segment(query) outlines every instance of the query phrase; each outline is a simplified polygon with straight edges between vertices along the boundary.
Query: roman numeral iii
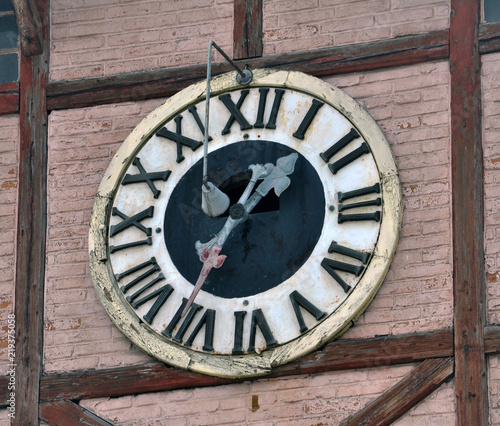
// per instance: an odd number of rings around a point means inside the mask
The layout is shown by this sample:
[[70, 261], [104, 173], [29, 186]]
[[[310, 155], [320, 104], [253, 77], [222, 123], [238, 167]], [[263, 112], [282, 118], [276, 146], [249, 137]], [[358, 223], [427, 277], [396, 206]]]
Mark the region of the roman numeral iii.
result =
[[363, 207], [364, 208], [373, 206], [376, 207], [383, 205], [380, 197], [373, 198], [365, 201], [353, 202], [345, 203], [345, 201], [362, 196], [373, 194], [380, 194], [380, 183], [373, 184], [374, 185], [346, 192], [338, 192], [338, 197], [339, 203], [338, 208], [339, 212], [338, 217], [338, 223], [341, 224], [346, 222], [370, 220], [380, 222], [381, 217], [381, 213], [379, 210], [368, 213], [351, 213], [349, 214], [343, 213], [347, 210], [359, 208]]

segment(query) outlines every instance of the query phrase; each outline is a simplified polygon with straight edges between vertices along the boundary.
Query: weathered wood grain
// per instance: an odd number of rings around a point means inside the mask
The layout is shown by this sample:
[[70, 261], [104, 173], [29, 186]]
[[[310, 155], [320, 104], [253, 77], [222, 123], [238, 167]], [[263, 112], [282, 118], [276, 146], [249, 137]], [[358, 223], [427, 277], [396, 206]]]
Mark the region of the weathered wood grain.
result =
[[93, 426], [111, 426], [111, 423], [97, 416], [88, 410], [71, 401], [65, 400], [61, 400], [39, 404], [39, 411], [40, 419], [52, 426], [82, 425]]
[[480, 59], [478, 44], [479, 3], [475, 0], [451, 0], [450, 35], [451, 105], [451, 131], [453, 254], [455, 374], [455, 387], [457, 398], [457, 424], [471, 424], [482, 425], [487, 424], [487, 392], [483, 332], [485, 320], [485, 279], [484, 264], [483, 165], [481, 126]]
[[0, 115], [5, 114], [13, 114], [19, 112], [19, 83], [15, 82], [0, 85]]
[[500, 22], [495, 22], [491, 23], [484, 23], [479, 26], [479, 52], [482, 54], [492, 53], [500, 51]]
[[237, 60], [241, 59], [245, 59], [262, 56], [263, 49], [262, 36], [262, 0], [234, 0], [234, 7], [233, 43], [233, 59]]
[[[433, 332], [399, 336], [391, 336], [360, 340], [342, 340], [330, 343], [321, 350], [292, 363], [277, 367], [269, 377], [285, 377], [293, 375], [357, 368], [372, 367], [417, 362], [428, 358], [452, 356], [453, 351], [453, 330], [446, 329]], [[53, 374], [41, 377], [41, 400], [46, 401], [61, 399], [73, 399], [117, 396], [147, 392], [154, 392], [240, 382], [247, 379], [224, 379], [202, 375], [169, 367], [162, 364], [150, 364], [150, 365], [63, 374]], [[0, 394], [1, 402], [6, 401], [6, 396]]]
[[345, 426], [378, 425], [379, 426], [385, 425], [389, 425], [403, 415], [411, 408], [424, 399], [446, 381], [453, 376], [454, 361], [452, 357], [445, 358], [429, 359], [423, 362], [414, 370], [398, 383], [353, 416], [343, 421], [340, 425]]
[[19, 31], [19, 35], [22, 53], [27, 57], [38, 55], [42, 53], [42, 46], [40, 33], [41, 23], [37, 8], [34, 0], [12, 0], [12, 3]]
[[[394, 39], [344, 46], [249, 59], [244, 61], [252, 68], [276, 68], [300, 71], [317, 76], [321, 76], [393, 67], [437, 60], [448, 59], [448, 31], [436, 31], [426, 34], [402, 37]], [[163, 70], [65, 82], [53, 82], [48, 85], [48, 110], [84, 107], [117, 102], [134, 101], [170, 96], [189, 85], [206, 77], [206, 64]], [[233, 70], [228, 63], [213, 64], [212, 75]]]
[[[48, 57], [44, 54], [28, 57], [23, 54], [21, 58], [20, 83], [20, 133], [18, 214], [15, 298], [14, 312], [16, 319], [16, 410], [15, 425], [25, 425], [38, 424], [39, 383], [42, 372], [43, 331], [45, 255], [45, 242], [47, 215], [46, 210], [47, 138], [46, 82], [48, 77]], [[46, 18], [43, 28], [43, 38], [44, 52], [48, 52], [48, 0], [38, 0], [37, 5], [42, 16]]]

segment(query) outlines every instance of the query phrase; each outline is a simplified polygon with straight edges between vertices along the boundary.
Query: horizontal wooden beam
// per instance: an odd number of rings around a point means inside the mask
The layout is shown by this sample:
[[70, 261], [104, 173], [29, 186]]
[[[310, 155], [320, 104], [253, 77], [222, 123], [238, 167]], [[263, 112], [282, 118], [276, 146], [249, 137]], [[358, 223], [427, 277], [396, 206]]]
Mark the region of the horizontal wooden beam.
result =
[[99, 426], [111, 426], [113, 424], [97, 416], [93, 413], [77, 404], [71, 401], [65, 400], [59, 400], [61, 401], [56, 401], [39, 404], [39, 415], [41, 420], [53, 426], [76, 425]]
[[[447, 59], [449, 54], [448, 43], [448, 30], [373, 42], [264, 57], [244, 60], [252, 68], [275, 68], [302, 71], [312, 75], [322, 76], [400, 66], [430, 61]], [[189, 85], [204, 78], [206, 73], [206, 64], [148, 72], [143, 72], [92, 79], [64, 82], [53, 82], [48, 85], [48, 110], [85, 107], [109, 103], [140, 100], [170, 96]], [[213, 64], [213, 75], [231, 70], [227, 63]]]
[[398, 383], [380, 396], [354, 415], [341, 423], [342, 426], [380, 425], [390, 425], [418, 403], [424, 399], [435, 390], [452, 377], [454, 369], [454, 359], [451, 357], [438, 359], [430, 359], [423, 362], [414, 370]]
[[[302, 52], [245, 61], [255, 67], [295, 68], [311, 74], [323, 76], [385, 67], [398, 66], [448, 58], [447, 31], [438, 31], [424, 35], [403, 37], [398, 39], [318, 50], [311, 52]], [[205, 65], [193, 66], [157, 71], [64, 82], [49, 82], [48, 87], [48, 110], [74, 108], [129, 101], [135, 101], [169, 96], [193, 83], [206, 77]], [[480, 25], [480, 52], [484, 54], [500, 51], [500, 23], [488, 23]], [[5, 88], [9, 85], [0, 85], [0, 114], [10, 114], [19, 112], [19, 95], [17, 82], [14, 89]], [[214, 74], [230, 71], [229, 65], [224, 64], [214, 64]], [[401, 43], [401, 39], [408, 46], [401, 51], [391, 49], [391, 42]], [[425, 42], [433, 38], [435, 43], [425, 46], [416, 46], [418, 39]], [[379, 51], [379, 56], [370, 54], [370, 46], [376, 47], [373, 52]], [[352, 48], [358, 52], [346, 52]], [[386, 49], [386, 56], [382, 53]]]
[[484, 23], [479, 26], [479, 52], [482, 54], [492, 53], [500, 51], [500, 22], [495, 22], [491, 23]]
[[14, 82], [0, 85], [0, 114], [13, 114], [19, 112], [19, 83]]
[[[453, 355], [453, 332], [450, 328], [432, 332], [398, 336], [377, 337], [371, 339], [349, 340], [341, 340], [330, 343], [320, 350], [289, 364], [278, 367], [273, 373], [273, 377], [283, 377], [300, 374], [387, 365], [393, 365], [416, 362], [431, 358], [445, 358]], [[108, 397], [185, 388], [219, 385], [238, 382], [237, 380], [221, 379], [197, 374], [164, 366], [160, 363], [147, 365], [93, 371], [43, 375], [41, 382], [41, 398], [45, 401], [99, 397]], [[500, 354], [500, 325], [489, 325], [484, 329], [485, 345], [485, 355]], [[8, 406], [8, 388], [9, 376], [2, 376], [0, 380], [0, 408]]]
[[[431, 358], [451, 357], [453, 353], [453, 334], [451, 328], [432, 332], [395, 336], [378, 337], [370, 339], [354, 340], [341, 340], [330, 343], [322, 349], [291, 363], [276, 368], [270, 377], [284, 377], [301, 374], [357, 368], [372, 367], [416, 362]], [[132, 394], [235, 383], [249, 379], [235, 380], [216, 378], [168, 367], [162, 364], [146, 365], [112, 369], [62, 374], [52, 374], [43, 376], [41, 380], [41, 401], [48, 401], [62, 399], [74, 399], [104, 397], [113, 397]], [[8, 395], [7, 391], [8, 377], [0, 378], [0, 405], [7, 405]]]

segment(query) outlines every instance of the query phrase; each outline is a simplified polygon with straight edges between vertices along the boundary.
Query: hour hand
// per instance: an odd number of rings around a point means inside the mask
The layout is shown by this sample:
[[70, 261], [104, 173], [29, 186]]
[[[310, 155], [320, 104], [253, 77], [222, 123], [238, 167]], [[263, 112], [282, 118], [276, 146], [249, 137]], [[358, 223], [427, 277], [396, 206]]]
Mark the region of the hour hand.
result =
[[268, 173], [264, 180], [257, 188], [255, 192], [247, 201], [244, 205], [247, 214], [251, 212], [252, 210], [262, 198], [268, 194], [271, 189], [273, 189], [278, 197], [289, 187], [291, 181], [288, 175], [293, 173], [298, 156], [297, 152], [289, 155], [279, 158], [275, 166], [271, 164], [265, 164], [268, 169]]

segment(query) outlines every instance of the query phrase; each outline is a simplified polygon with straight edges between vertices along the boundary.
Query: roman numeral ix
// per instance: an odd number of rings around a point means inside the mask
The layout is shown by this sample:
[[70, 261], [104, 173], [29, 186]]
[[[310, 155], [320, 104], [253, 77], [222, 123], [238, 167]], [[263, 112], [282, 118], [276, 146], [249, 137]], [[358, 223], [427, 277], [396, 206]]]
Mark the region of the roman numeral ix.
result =
[[112, 214], [114, 216], [118, 216], [124, 220], [116, 225], [110, 225], [110, 237], [114, 237], [116, 235], [133, 226], [145, 233], [147, 237], [147, 239], [123, 244], [118, 246], [112, 245], [109, 246], [110, 253], [129, 248], [144, 245], [152, 245], [151, 232], [151, 228], [143, 226], [140, 222], [145, 219], [153, 217], [154, 207], [150, 205], [150, 207], [130, 217], [123, 213], [115, 207], [113, 207]]

